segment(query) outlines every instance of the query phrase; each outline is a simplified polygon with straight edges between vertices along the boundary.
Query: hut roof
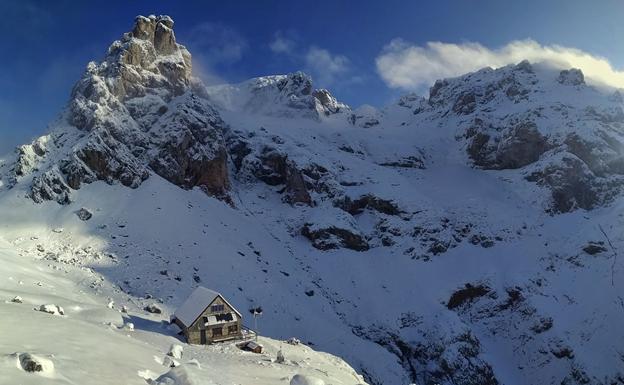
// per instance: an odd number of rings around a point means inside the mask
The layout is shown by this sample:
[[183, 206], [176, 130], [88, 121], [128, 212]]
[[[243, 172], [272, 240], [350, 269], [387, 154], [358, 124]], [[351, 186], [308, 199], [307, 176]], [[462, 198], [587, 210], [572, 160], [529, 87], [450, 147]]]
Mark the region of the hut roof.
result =
[[174, 317], [180, 320], [184, 325], [189, 326], [193, 324], [202, 313], [219, 295], [223, 300], [226, 303], [242, 318], [241, 314], [218, 292], [200, 286], [195, 289], [188, 298], [174, 313]]

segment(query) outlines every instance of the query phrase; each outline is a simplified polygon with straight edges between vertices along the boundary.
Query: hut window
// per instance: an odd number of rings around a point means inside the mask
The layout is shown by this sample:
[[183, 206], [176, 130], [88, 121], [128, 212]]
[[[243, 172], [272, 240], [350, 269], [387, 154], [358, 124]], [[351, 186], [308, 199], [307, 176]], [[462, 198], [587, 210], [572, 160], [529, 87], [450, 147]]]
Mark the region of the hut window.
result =
[[219, 314], [215, 315], [215, 317], [218, 322], [222, 322], [233, 321], [234, 319], [232, 313], [222, 313], [224, 314]]
[[236, 334], [238, 331], [238, 329], [237, 325], [231, 325], [233, 326], [228, 326], [228, 334]]
[[220, 336], [224, 335], [223, 334], [223, 330], [220, 326], [219, 328], [213, 328], [212, 331], [213, 337]]
[[220, 312], [224, 311], [225, 308], [224, 305], [212, 305], [211, 308], [211, 312]]

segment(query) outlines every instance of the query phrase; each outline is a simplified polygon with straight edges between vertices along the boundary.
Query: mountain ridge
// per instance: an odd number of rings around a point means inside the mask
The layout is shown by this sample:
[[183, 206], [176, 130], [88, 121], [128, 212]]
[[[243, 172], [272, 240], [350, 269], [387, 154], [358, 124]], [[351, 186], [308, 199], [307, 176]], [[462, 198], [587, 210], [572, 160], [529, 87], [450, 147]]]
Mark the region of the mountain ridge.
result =
[[[325, 90], [315, 90], [310, 78], [302, 73], [255, 78], [237, 85], [206, 87], [192, 78], [191, 54], [176, 42], [170, 17], [139, 17], [132, 31], [113, 44], [101, 64], [89, 64], [54, 132], [18, 149], [15, 161], [0, 165], [0, 205], [7, 218], [1, 221], [7, 240], [18, 244], [24, 255], [92, 267], [130, 296], [161, 298], [168, 312], [198, 283], [207, 281], [230, 293], [238, 303], [267, 308], [267, 333], [286, 338], [295, 335], [347, 359], [371, 383], [511, 384], [518, 383], [618, 383], [622, 378], [616, 346], [624, 337], [614, 326], [622, 319], [619, 264], [606, 245], [624, 245], [619, 234], [624, 133], [624, 115], [620, 93], [587, 85], [580, 70], [558, 70], [525, 61], [497, 69], [487, 69], [434, 83], [427, 99], [410, 93], [384, 109], [347, 107]], [[10, 229], [26, 217], [49, 227], [39, 227]], [[83, 207], [91, 210], [95, 218], [83, 222], [73, 213]], [[102, 255], [112, 255], [112, 265], [102, 261]], [[68, 229], [60, 234], [49, 229], [58, 227]], [[95, 250], [81, 251], [91, 241]], [[333, 330], [331, 339], [322, 330]]]

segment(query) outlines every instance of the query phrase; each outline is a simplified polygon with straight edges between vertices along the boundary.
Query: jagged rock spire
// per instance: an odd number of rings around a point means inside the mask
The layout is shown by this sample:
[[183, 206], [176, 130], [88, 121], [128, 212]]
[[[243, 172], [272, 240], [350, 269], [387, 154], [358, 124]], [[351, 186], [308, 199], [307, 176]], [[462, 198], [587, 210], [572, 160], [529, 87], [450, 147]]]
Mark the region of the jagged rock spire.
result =
[[112, 43], [102, 61], [89, 63], [82, 77], [74, 87], [68, 106], [60, 122], [45, 141], [39, 140], [23, 148], [15, 167], [15, 180], [33, 175], [31, 197], [36, 201], [55, 200], [62, 204], [71, 202], [71, 191], [79, 189], [84, 184], [100, 180], [136, 188], [153, 172], [183, 188], [201, 187], [209, 194], [228, 200], [227, 154], [224, 145], [223, 132], [225, 124], [206, 98], [201, 97], [204, 86], [192, 77], [191, 55], [185, 47], [177, 43], [173, 30], [174, 21], [168, 16], [138, 16], [131, 31]]
[[122, 38], [112, 43], [104, 59], [99, 63], [93, 62], [89, 63], [83, 77], [74, 87], [70, 104], [70, 123], [81, 129], [91, 129], [95, 123], [94, 115], [106, 115], [103, 106], [113, 110], [120, 107], [119, 103], [130, 99], [152, 94], [160, 96], [166, 101], [187, 91], [192, 83], [192, 68], [191, 55], [186, 48], [176, 42], [173, 29], [174, 21], [168, 16], [137, 16], [131, 32], [124, 34]]

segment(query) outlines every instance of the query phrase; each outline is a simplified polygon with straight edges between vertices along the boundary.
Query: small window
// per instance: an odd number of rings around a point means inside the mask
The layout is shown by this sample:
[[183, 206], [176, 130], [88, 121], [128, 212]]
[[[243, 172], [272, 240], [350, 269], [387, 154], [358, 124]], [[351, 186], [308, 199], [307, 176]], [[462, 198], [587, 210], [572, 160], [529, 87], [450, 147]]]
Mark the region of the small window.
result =
[[228, 326], [228, 334], [237, 334], [238, 332], [238, 326], [236, 325], [231, 325], [233, 326]]
[[221, 327], [218, 328], [214, 328], [212, 329], [212, 333], [213, 337], [223, 336], [223, 328]]
[[223, 305], [212, 305], [211, 308], [211, 312], [215, 313], [216, 312], [223, 312], [225, 308], [225, 306]]

